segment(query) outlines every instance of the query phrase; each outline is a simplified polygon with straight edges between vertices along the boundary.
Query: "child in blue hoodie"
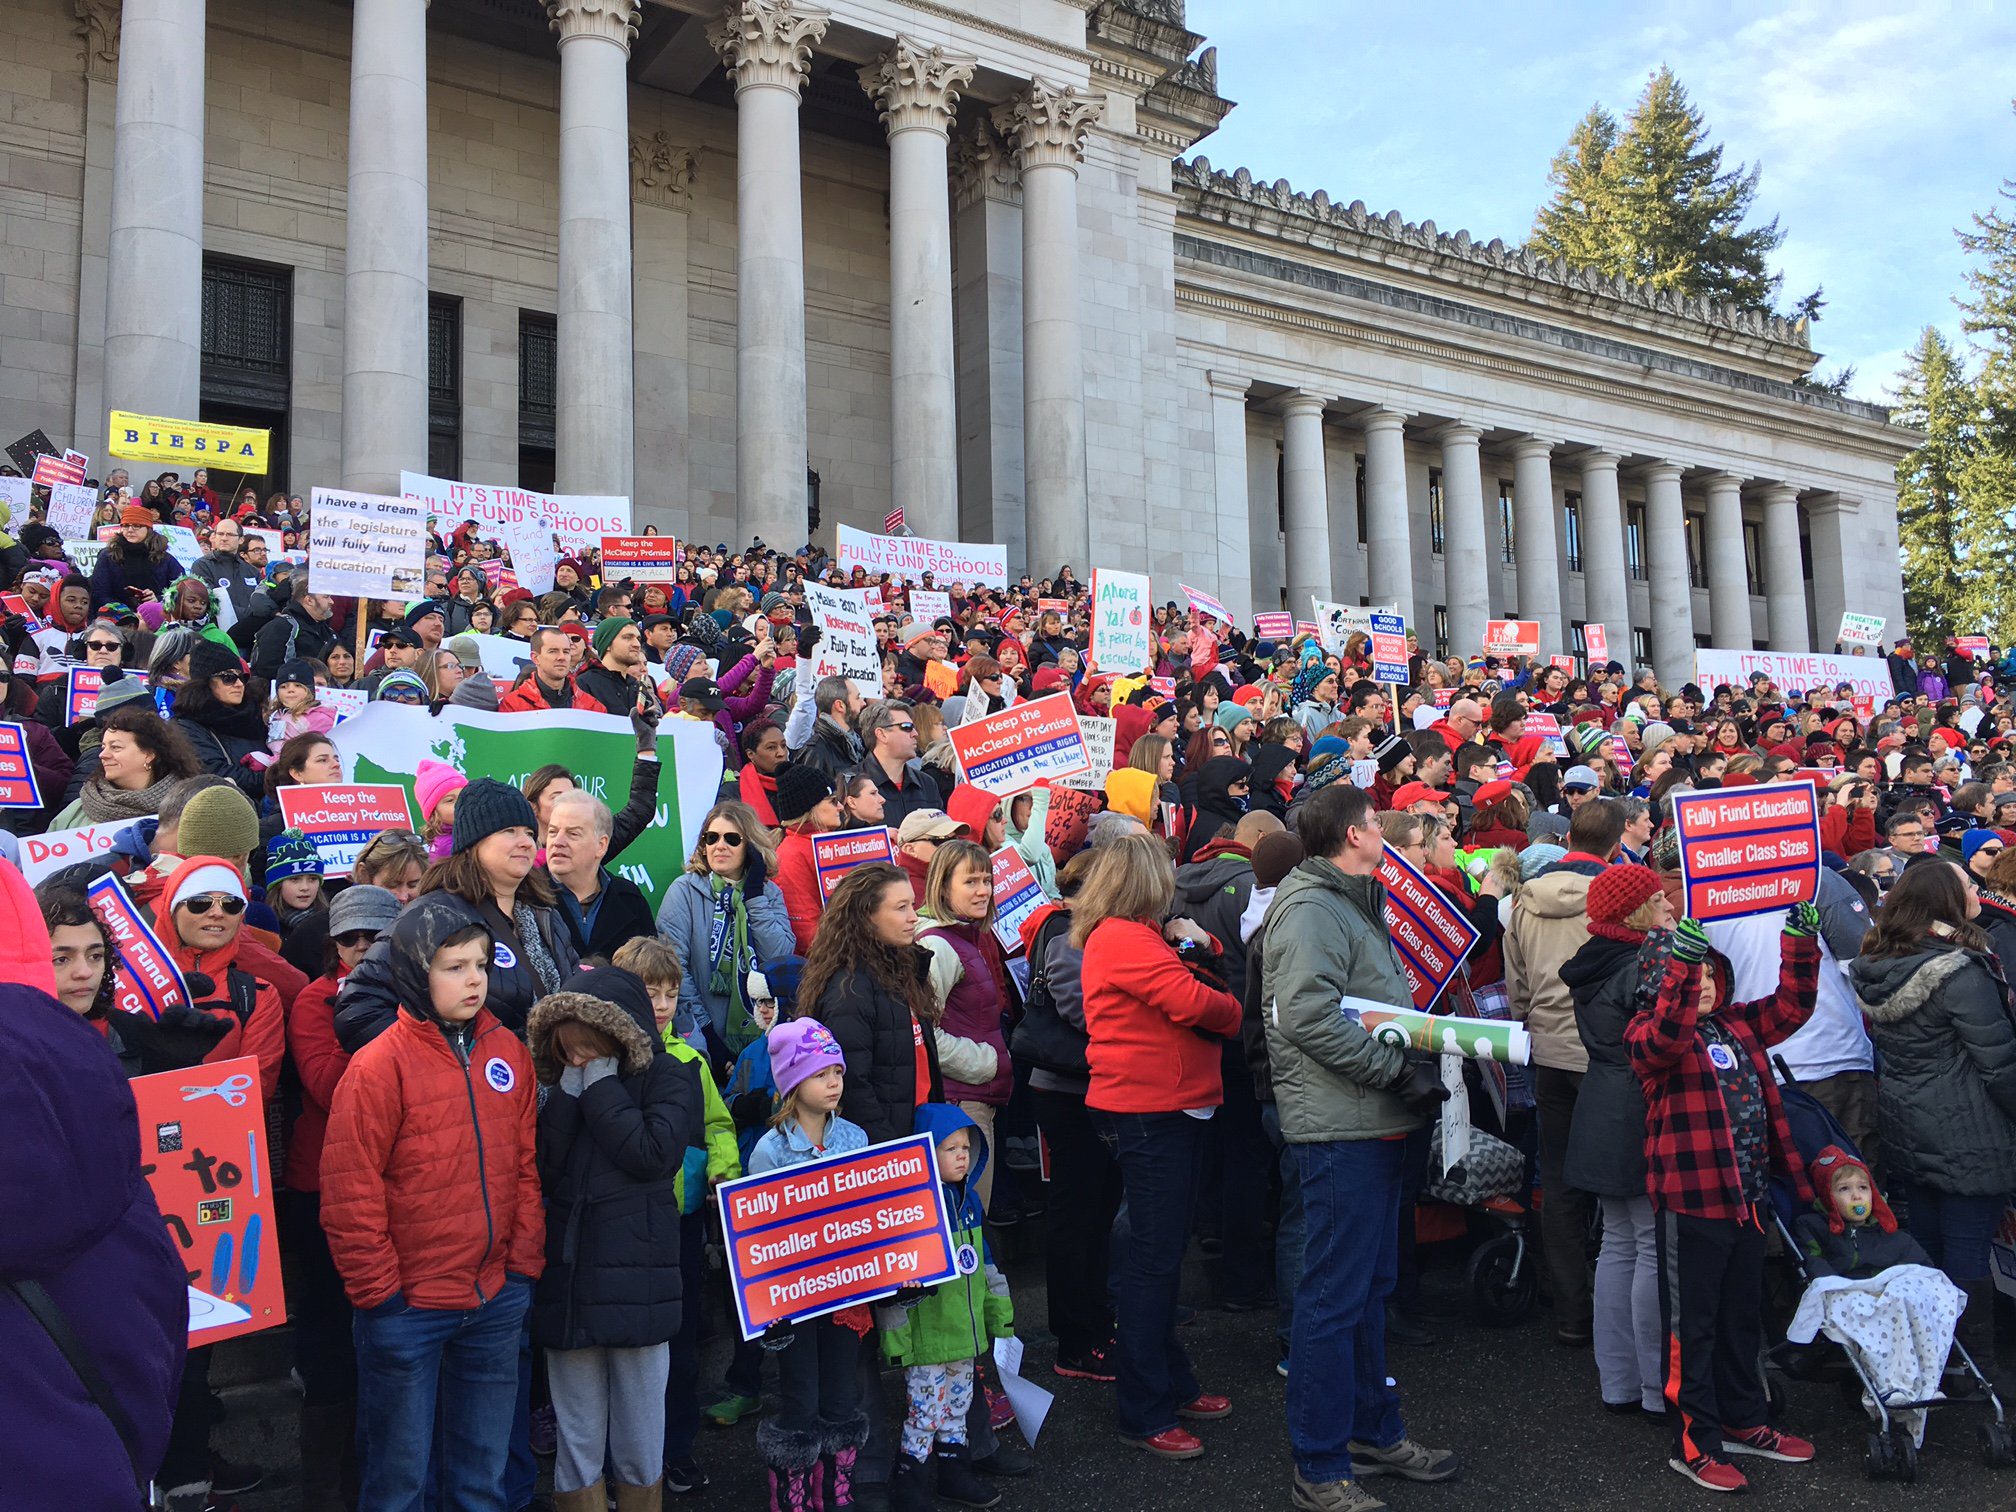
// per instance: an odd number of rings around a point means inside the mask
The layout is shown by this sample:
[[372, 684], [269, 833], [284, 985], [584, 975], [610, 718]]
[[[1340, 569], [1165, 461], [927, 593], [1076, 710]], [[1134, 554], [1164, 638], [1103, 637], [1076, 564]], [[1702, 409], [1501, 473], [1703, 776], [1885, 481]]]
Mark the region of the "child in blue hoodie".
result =
[[984, 1136], [970, 1117], [957, 1106], [926, 1104], [916, 1110], [916, 1131], [934, 1137], [938, 1172], [953, 1231], [959, 1275], [928, 1290], [915, 1302], [898, 1301], [878, 1308], [884, 1358], [906, 1368], [907, 1411], [890, 1487], [891, 1512], [923, 1512], [931, 1506], [930, 1464], [936, 1460], [938, 1494], [968, 1507], [993, 1507], [1000, 1499], [998, 1491], [971, 1468], [966, 1425], [974, 1394], [978, 1359], [990, 1352], [993, 1339], [1013, 1337], [1013, 1307], [1005, 1277], [992, 1263], [983, 1234], [984, 1209], [976, 1186], [989, 1158]]

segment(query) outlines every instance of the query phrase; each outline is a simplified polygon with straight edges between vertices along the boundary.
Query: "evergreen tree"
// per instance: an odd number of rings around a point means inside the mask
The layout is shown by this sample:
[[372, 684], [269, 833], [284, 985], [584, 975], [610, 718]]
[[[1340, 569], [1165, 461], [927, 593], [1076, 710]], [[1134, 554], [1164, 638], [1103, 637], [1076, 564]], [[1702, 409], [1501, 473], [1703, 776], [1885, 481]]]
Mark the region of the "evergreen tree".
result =
[[1911, 352], [1895, 398], [1894, 421], [1925, 432], [1928, 440], [1899, 463], [1896, 474], [1898, 527], [1902, 558], [1907, 621], [1915, 643], [1937, 646], [1947, 634], [1969, 632], [1961, 539], [1978, 533], [1963, 527], [1963, 480], [1974, 448], [1975, 394], [1959, 353], [1929, 325]]
[[1960, 245], [1977, 260], [1968, 273], [1969, 297], [1960, 300], [1965, 331], [1974, 338], [1983, 360], [1974, 387], [1975, 435], [1959, 477], [1961, 501], [1958, 547], [1967, 565], [1961, 612], [1971, 621], [1963, 629], [1991, 634], [2000, 643], [2016, 632], [2016, 575], [2009, 572], [2008, 549], [2016, 514], [2016, 220], [2004, 206], [2016, 202], [2016, 180], [2004, 180], [1999, 189], [2001, 204], [1973, 217], [1973, 230], [1959, 232]]
[[1705, 296], [1753, 309], [1768, 309], [1781, 281], [1765, 263], [1785, 237], [1777, 222], [1743, 228], [1755, 197], [1760, 169], [1740, 165], [1724, 171], [1722, 146], [1709, 142], [1705, 120], [1669, 68], [1659, 68], [1620, 127], [1599, 104], [1583, 118], [1549, 172], [1555, 197], [1539, 211], [1528, 245], [1549, 256], [1690, 295]]

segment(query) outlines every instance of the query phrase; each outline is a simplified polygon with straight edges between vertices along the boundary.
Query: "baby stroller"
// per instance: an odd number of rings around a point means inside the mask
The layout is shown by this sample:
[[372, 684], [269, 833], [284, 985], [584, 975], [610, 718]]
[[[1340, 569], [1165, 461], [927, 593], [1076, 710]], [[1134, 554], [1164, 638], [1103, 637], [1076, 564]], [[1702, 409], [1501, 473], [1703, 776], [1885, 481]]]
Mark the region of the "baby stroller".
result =
[[[1883, 1402], [1858, 1349], [1829, 1339], [1804, 1346], [1785, 1339], [1767, 1351], [1764, 1368], [1774, 1415], [1783, 1405], [1786, 1379], [1837, 1381], [1845, 1398], [1865, 1406], [1872, 1421], [1864, 1467], [1869, 1477], [1915, 1482], [1919, 1452], [1912, 1434], [1893, 1420], [1893, 1413], [1917, 1409], [1938, 1410], [1965, 1404], [1941, 1395], [1923, 1401]], [[1773, 1057], [1781, 1079], [1780, 1098], [1801, 1164], [1809, 1163], [1830, 1144], [1861, 1158], [1856, 1146], [1830, 1112], [1798, 1084], [1781, 1057]], [[1979, 1427], [1983, 1460], [1992, 1467], [2016, 1464], [2016, 1436], [1990, 1381], [1955, 1337], [1949, 1359], [1968, 1375], [1992, 1416]], [[1792, 1229], [1799, 1203], [1790, 1182], [1775, 1177], [1770, 1188], [1770, 1210], [1787, 1259], [1801, 1288], [1813, 1278]]]

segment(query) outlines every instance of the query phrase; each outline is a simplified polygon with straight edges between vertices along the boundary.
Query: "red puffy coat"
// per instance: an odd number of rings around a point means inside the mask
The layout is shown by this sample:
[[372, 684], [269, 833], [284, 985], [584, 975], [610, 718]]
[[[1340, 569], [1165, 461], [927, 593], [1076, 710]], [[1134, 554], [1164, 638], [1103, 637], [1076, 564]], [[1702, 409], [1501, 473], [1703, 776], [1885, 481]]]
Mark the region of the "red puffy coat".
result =
[[334, 1002], [344, 971], [339, 967], [337, 972], [315, 979], [296, 999], [285, 1015], [286, 1046], [302, 1085], [302, 1105], [286, 1147], [282, 1184], [291, 1190], [311, 1192], [320, 1190], [320, 1162], [336, 1088], [351, 1060], [336, 1038], [334, 1023]]
[[[549, 703], [535, 676], [528, 676], [502, 696], [498, 705], [500, 713], [549, 711], [557, 706]], [[601, 702], [580, 688], [575, 677], [570, 674], [565, 684], [569, 701], [556, 707], [599, 714], [609, 712]]]
[[824, 908], [809, 833], [799, 829], [787, 829], [777, 851], [777, 881], [784, 898], [798, 952], [802, 955], [808, 953]]
[[448, 1310], [472, 1309], [502, 1292], [507, 1271], [536, 1279], [543, 1269], [545, 1231], [536, 1161], [536, 1098], [532, 1064], [524, 1045], [485, 1008], [470, 1022], [466, 1059], [451, 1046], [440, 1024], [405, 1012], [355, 1055], [336, 1089], [323, 1150], [321, 1221], [352, 1304], [368, 1310], [398, 1295], [415, 1307]]
[[1087, 941], [1081, 974], [1090, 1074], [1087, 1107], [1110, 1112], [1166, 1112], [1217, 1106], [1223, 1101], [1220, 1040], [1239, 1034], [1242, 1009], [1236, 997], [1198, 978], [1152, 924], [1115, 917], [1100, 921]]

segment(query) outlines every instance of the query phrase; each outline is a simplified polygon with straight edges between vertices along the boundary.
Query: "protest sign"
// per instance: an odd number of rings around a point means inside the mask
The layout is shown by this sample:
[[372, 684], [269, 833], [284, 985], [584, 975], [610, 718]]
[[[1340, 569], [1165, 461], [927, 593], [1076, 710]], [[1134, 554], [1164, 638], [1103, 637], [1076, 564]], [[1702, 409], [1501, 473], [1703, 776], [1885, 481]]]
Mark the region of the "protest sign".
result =
[[535, 595], [553, 592], [559, 555], [555, 548], [552, 528], [542, 519], [528, 515], [505, 522], [499, 536], [511, 554], [511, 564], [522, 586]]
[[[498, 686], [500, 693], [509, 689], [531, 660], [531, 648], [527, 643], [500, 635], [465, 632], [460, 636], [475, 643], [482, 669]], [[327, 702], [318, 691], [318, 701]]]
[[1539, 622], [1519, 620], [1487, 620], [1482, 645], [1483, 653], [1488, 656], [1532, 656], [1538, 654], [1540, 647]]
[[814, 865], [819, 884], [822, 906], [847, 873], [867, 863], [894, 861], [894, 851], [890, 832], [886, 827], [877, 826], [865, 828], [818, 834], [811, 837]]
[[1222, 624], [1232, 624], [1232, 617], [1220, 601], [1208, 593], [1179, 582], [1179, 588], [1185, 595], [1193, 612], [1208, 616]]
[[1782, 693], [1830, 689], [1848, 683], [1850, 692], [1884, 701], [1896, 695], [1886, 662], [1879, 658], [1825, 655], [1812, 653], [1700, 648], [1695, 651], [1697, 683], [1712, 694], [1715, 686], [1725, 684], [1744, 690], [1752, 673], [1763, 672]]
[[1567, 756], [1567, 749], [1565, 739], [1558, 717], [1550, 713], [1534, 710], [1527, 713], [1524, 719], [1524, 732], [1529, 735], [1536, 735], [1544, 738], [1550, 751], [1557, 756]]
[[180, 970], [139, 908], [116, 877], [107, 873], [86, 886], [86, 903], [105, 930], [114, 958], [113, 1006], [121, 1011], [142, 1014], [157, 1020], [166, 1012], [192, 1001]]
[[40, 809], [44, 804], [27, 749], [27, 739], [24, 726], [17, 722], [0, 723], [0, 808]]
[[1821, 850], [1816, 789], [1808, 782], [1796, 781], [1743, 788], [1671, 794], [1674, 826], [1678, 836], [1686, 916], [1703, 922], [1777, 910], [1816, 897]]
[[265, 429], [180, 420], [113, 410], [109, 412], [107, 455], [122, 460], [173, 463], [260, 475], [269, 471], [270, 432]]
[[1090, 764], [1076, 710], [1068, 694], [1057, 693], [1016, 705], [947, 731], [962, 779], [1004, 798], [1022, 792], [1046, 776], [1054, 780], [1087, 770]]
[[1012, 955], [1021, 950], [1020, 928], [1023, 921], [1047, 901], [1037, 880], [1021, 854], [1012, 846], [1005, 846], [992, 854], [993, 899], [996, 912], [992, 925], [994, 934], [1005, 952]]
[[639, 583], [672, 583], [676, 577], [678, 543], [672, 536], [611, 535], [601, 536], [601, 573], [603, 582], [607, 584], [629, 579]]
[[347, 492], [319, 487], [312, 489], [308, 579], [311, 592], [348, 597], [415, 599], [424, 595], [428, 534], [424, 510], [409, 501], [388, 496]]
[[104, 548], [103, 542], [94, 539], [83, 541], [65, 541], [64, 546], [65, 553], [76, 566], [81, 575], [89, 577], [92, 573], [98, 558]]
[[[427, 758], [516, 786], [542, 765], [559, 762], [574, 774], [578, 785], [618, 812], [626, 805], [637, 755], [636, 737], [627, 718], [569, 710], [506, 714], [450, 706], [433, 715], [425, 708], [376, 702], [330, 731], [348, 781], [359, 784], [397, 783], [410, 791], [419, 760]], [[667, 718], [659, 729], [657, 803], [652, 823], [619, 855], [608, 858], [611, 870], [638, 884], [655, 910], [665, 890], [682, 871], [706, 813], [717, 793], [724, 764], [711, 723]]]
[[864, 601], [872, 615], [881, 616], [888, 611], [883, 589], [878, 585], [871, 584], [860, 590]]
[[1583, 626], [1583, 638], [1587, 661], [1592, 668], [1600, 664], [1607, 664], [1609, 657], [1606, 627], [1601, 624], [1591, 623]]
[[1451, 706], [1460, 690], [1452, 687], [1441, 687], [1431, 690], [1434, 706], [1439, 709], [1445, 709]]
[[315, 844], [323, 864], [325, 878], [348, 878], [358, 854], [376, 836], [389, 829], [417, 830], [408, 791], [397, 784], [346, 785], [283, 785], [276, 792], [285, 826], [304, 832]]
[[1307, 636], [1319, 636], [1321, 627], [1314, 621], [1299, 621], [1294, 622], [1295, 633], [1296, 637]]
[[1143, 575], [1097, 567], [1093, 573], [1090, 588], [1091, 629], [1088, 652], [1090, 664], [1101, 672], [1129, 674], [1154, 665], [1154, 642], [1150, 579]]
[[110, 850], [123, 824], [105, 823], [88, 825], [19, 838], [22, 876], [32, 886], [37, 885], [55, 872], [104, 854]]
[[631, 499], [618, 496], [550, 495], [505, 485], [472, 484], [402, 470], [399, 483], [403, 497], [423, 502], [426, 512], [451, 525], [474, 520], [479, 534], [498, 539], [505, 524], [529, 518], [546, 520], [569, 552], [598, 547], [604, 536], [628, 534], [631, 527]]
[[1561, 669], [1572, 677], [1577, 669], [1576, 659], [1572, 656], [1559, 654], [1553, 654], [1548, 657], [1549, 667]]
[[861, 591], [836, 589], [809, 582], [802, 584], [806, 605], [821, 636], [813, 651], [809, 676], [815, 680], [829, 676], [845, 676], [864, 697], [873, 696], [882, 687], [882, 665], [870, 609]]
[[102, 672], [98, 669], [77, 665], [68, 670], [64, 708], [66, 728], [91, 717], [95, 711], [102, 685]]
[[1312, 597], [1312, 606], [1315, 617], [1315, 629], [1325, 650], [1336, 655], [1342, 655], [1352, 635], [1362, 633], [1369, 635], [1371, 626], [1371, 610], [1365, 607], [1348, 605]]
[[722, 1182], [717, 1189], [730, 1285], [742, 1338], [752, 1341], [776, 1323], [817, 1317], [889, 1294], [900, 1287], [928, 1287], [979, 1267], [979, 1255], [956, 1250], [937, 1174], [935, 1145], [926, 1133], [765, 1173]]
[[24, 476], [32, 473], [37, 455], [56, 454], [58, 449], [46, 433], [38, 427], [6, 447], [6, 453], [15, 466]]
[[1069, 605], [1067, 599], [1059, 598], [1038, 597], [1035, 602], [1038, 613], [1055, 613], [1062, 617], [1068, 613]]
[[1399, 952], [1416, 1008], [1426, 1012], [1448, 985], [1479, 938], [1479, 931], [1427, 878], [1389, 846], [1385, 848], [1378, 875], [1385, 888], [1384, 912], [1392, 941]]
[[1343, 1007], [1347, 1015], [1357, 1020], [1373, 1037], [1409, 1050], [1440, 1054], [1452, 1054], [1514, 1067], [1530, 1064], [1531, 1038], [1526, 1028], [1510, 1021], [1434, 1014], [1419, 1010], [1387, 1006], [1347, 997]]
[[1117, 727], [1115, 718], [1080, 714], [1079, 719], [1080, 730], [1085, 742], [1088, 759], [1088, 769], [1073, 775], [1055, 780], [1052, 785], [1092, 792], [1104, 792], [1107, 777], [1112, 770]]
[[848, 573], [860, 565], [871, 579], [887, 574], [899, 580], [916, 582], [928, 571], [937, 581], [977, 584], [1005, 590], [1008, 585], [1006, 545], [999, 544], [972, 544], [910, 536], [876, 535], [838, 523], [836, 560], [843, 573]]
[[1618, 767], [1620, 774], [1628, 778], [1634, 767], [1636, 759], [1623, 736], [1614, 734], [1608, 737], [1612, 762]]
[[1409, 681], [1409, 662], [1404, 620], [1400, 615], [1384, 612], [1374, 612], [1370, 617], [1370, 633], [1375, 682], [1404, 685]]
[[1963, 655], [1973, 659], [1984, 659], [1990, 654], [1990, 640], [1986, 635], [1968, 635], [1955, 637], [1955, 647]]
[[912, 618], [925, 624], [934, 624], [941, 618], [949, 618], [951, 614], [949, 591], [914, 589], [909, 593], [909, 605]]
[[0, 476], [0, 502], [10, 506], [13, 521], [23, 521], [27, 519], [32, 497], [33, 487], [31, 479], [26, 476], [10, 476]]
[[21, 594], [12, 592], [0, 592], [0, 613], [9, 616], [18, 616], [23, 619], [25, 628], [30, 635], [38, 634], [48, 627], [34, 612]]
[[[204, 551], [193, 530], [185, 526], [157, 523], [151, 528], [167, 541], [169, 554], [185, 566], [192, 564], [201, 557]], [[117, 525], [99, 526], [96, 532], [97, 541], [102, 545], [109, 543], [119, 535], [121, 527]], [[91, 559], [95, 562], [95, 552]]]
[[1881, 647], [1886, 617], [1844, 612], [1836, 639], [1843, 644]]
[[1296, 629], [1293, 615], [1285, 611], [1258, 612], [1254, 617], [1255, 632], [1258, 638], [1269, 639], [1284, 643], [1292, 639]]
[[61, 485], [83, 485], [87, 476], [88, 458], [80, 453], [66, 451], [62, 456], [42, 455], [37, 457], [31, 476], [34, 485], [51, 488]]
[[209, 1344], [282, 1324], [287, 1317], [266, 1135], [267, 1109], [257, 1056], [244, 1057], [136, 1078], [129, 1082], [138, 1115], [141, 1169], [188, 1275], [189, 1341], [192, 1346]]
[[81, 540], [89, 536], [96, 503], [95, 491], [86, 484], [59, 483], [51, 488], [44, 521], [65, 542]]
[[323, 687], [316, 690], [316, 702], [335, 713], [338, 722], [361, 713], [369, 702], [369, 690], [362, 688], [343, 688]]

